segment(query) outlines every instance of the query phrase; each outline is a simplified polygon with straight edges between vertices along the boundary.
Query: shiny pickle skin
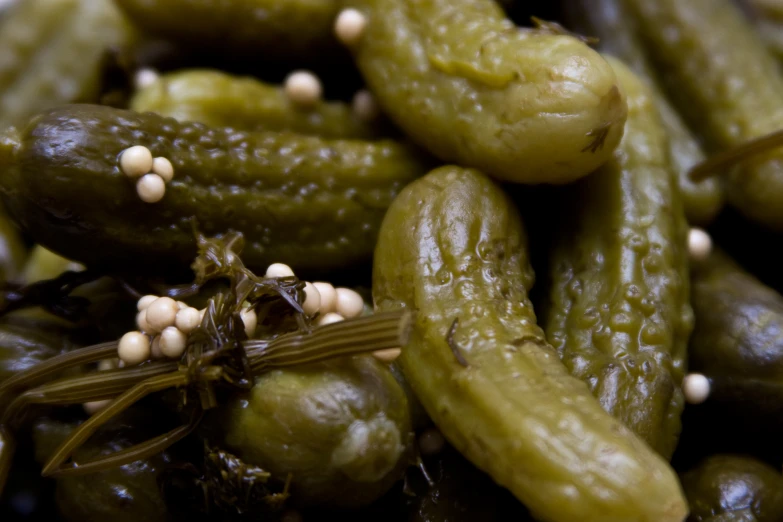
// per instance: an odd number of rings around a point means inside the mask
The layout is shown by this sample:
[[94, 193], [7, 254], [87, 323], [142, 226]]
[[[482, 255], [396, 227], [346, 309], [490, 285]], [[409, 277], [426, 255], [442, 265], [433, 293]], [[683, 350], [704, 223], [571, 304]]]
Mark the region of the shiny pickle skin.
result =
[[682, 476], [682, 483], [692, 511], [688, 522], [778, 522], [783, 519], [783, 476], [780, 472], [763, 462], [747, 456], [724, 454], [719, 454], [707, 458], [694, 469], [687, 472]]
[[627, 428], [604, 411], [584, 383], [569, 375], [537, 325], [527, 293], [533, 282], [523, 226], [513, 203], [491, 179], [475, 170], [445, 165], [409, 185], [392, 204], [384, 220], [374, 258], [373, 295], [377, 310], [408, 308], [417, 314], [409, 342], [404, 346], [399, 361], [412, 388], [439, 429], [454, 447], [530, 508], [535, 518], [544, 521], [683, 521], [687, 511], [676, 477], [668, 464]]
[[314, 108], [302, 108], [291, 102], [281, 87], [270, 85], [250, 77], [235, 76], [217, 70], [203, 69], [188, 69], [162, 75], [156, 82], [137, 91], [131, 100], [129, 108], [138, 112], [153, 112], [182, 121], [200, 122], [213, 127], [229, 127], [242, 131], [289, 131], [334, 139], [377, 139], [389, 135], [388, 130], [376, 123], [362, 121], [347, 103], [320, 101]]
[[616, 58], [609, 59], [628, 97], [629, 113], [624, 136], [611, 161], [563, 193], [561, 227], [554, 235], [550, 264], [549, 302], [543, 314], [547, 337], [573, 376], [585, 381], [606, 410], [619, 419], [668, 459], [677, 445], [684, 400], [680, 385], [686, 366], [686, 348], [693, 325], [693, 312], [690, 305], [687, 251], [687, 226], [677, 184], [669, 163], [665, 134], [658, 119], [653, 96], [647, 86]]
[[[109, 470], [78, 476], [65, 476], [56, 479], [56, 500], [59, 513], [66, 522], [96, 522], [110, 520], [117, 522], [134, 522], [138, 521], [165, 522], [171, 520], [159, 489], [158, 478], [170, 459], [168, 453], [164, 452], [150, 458]], [[107, 455], [144, 441], [139, 435], [154, 429], [156, 422], [142, 416], [143, 412], [133, 411], [112, 422], [77, 450], [73, 458], [83, 460], [95, 458], [99, 455]], [[44, 464], [48, 457], [77, 425], [73, 423], [67, 423], [48, 418], [41, 418], [33, 425], [32, 434], [37, 460]], [[162, 412], [146, 412], [158, 415]]]
[[[165, 264], [188, 267], [196, 251], [191, 219], [194, 215], [200, 232], [211, 235], [234, 229], [244, 233], [243, 261], [249, 268], [263, 271], [270, 263], [281, 262], [302, 270], [338, 268], [370, 259], [384, 211], [401, 188], [426, 170], [416, 152], [394, 141], [327, 140], [290, 133], [250, 133], [179, 122], [150, 113], [143, 114], [93, 105], [68, 105], [37, 115], [21, 132], [0, 136], [0, 166], [5, 167], [0, 182], [11, 215], [38, 243], [64, 257], [89, 265], [123, 268], [132, 263], [134, 272], [147, 267], [161, 273]], [[168, 157], [176, 170], [162, 201], [150, 205], [139, 200], [133, 181], [120, 172], [118, 157], [122, 151], [133, 145], [145, 145], [156, 156]]]
[[107, 51], [131, 45], [136, 39], [132, 28], [110, 0], [22, 0], [13, 7], [0, 24], [0, 127], [20, 124], [37, 112], [65, 103], [97, 101], [101, 87], [101, 72]]
[[783, 396], [783, 297], [748, 273], [721, 251], [714, 251], [706, 261], [696, 264], [691, 271], [692, 285], [692, 299], [696, 320], [696, 325], [689, 347], [689, 365], [692, 371], [703, 373], [714, 380], [715, 399], [745, 409], [764, 410], [769, 407], [778, 414]]
[[340, 5], [338, 0], [114, 0], [130, 19], [146, 33], [190, 46], [219, 50], [227, 54], [245, 53], [253, 57], [288, 59], [306, 58], [313, 53], [323, 53], [340, 49], [333, 36], [333, 26]]
[[370, 19], [363, 37], [352, 49], [361, 73], [386, 114], [417, 143], [446, 162], [477, 168], [496, 178], [513, 182], [563, 184], [584, 176], [608, 160], [621, 137], [627, 109], [624, 96], [609, 65], [597, 53], [574, 37], [515, 27], [494, 0], [346, 0], [347, 5], [361, 9]]
[[260, 466], [282, 481], [291, 472], [292, 498], [305, 504], [336, 507], [357, 507], [369, 504], [390, 489], [402, 476], [411, 459], [412, 436], [410, 416], [405, 394], [389, 370], [372, 357], [357, 357], [288, 370], [277, 370], [259, 376], [249, 396], [240, 396], [228, 403], [219, 414], [217, 426], [223, 434], [227, 448], [248, 463]]
[[698, 183], [691, 181], [688, 175], [691, 168], [704, 161], [706, 157], [697, 139], [688, 128], [661, 88], [655, 71], [645, 55], [645, 51], [633, 25], [633, 21], [625, 12], [622, 0], [579, 0], [565, 4], [567, 18], [573, 23], [575, 29], [586, 35], [599, 38], [599, 51], [618, 57], [647, 83], [651, 91], [666, 133], [671, 162], [677, 176], [688, 222], [697, 225], [705, 225], [711, 222], [724, 205], [723, 184], [719, 178], [711, 178]]
[[[703, 136], [708, 152], [720, 151], [783, 128], [783, 75], [750, 23], [731, 0], [661, 0], [654, 2], [643, 0], [623, 0], [637, 21], [649, 53], [663, 77], [672, 100], [691, 127]], [[746, 160], [726, 178], [726, 194], [729, 202], [748, 217], [771, 228], [783, 231], [783, 148]]]

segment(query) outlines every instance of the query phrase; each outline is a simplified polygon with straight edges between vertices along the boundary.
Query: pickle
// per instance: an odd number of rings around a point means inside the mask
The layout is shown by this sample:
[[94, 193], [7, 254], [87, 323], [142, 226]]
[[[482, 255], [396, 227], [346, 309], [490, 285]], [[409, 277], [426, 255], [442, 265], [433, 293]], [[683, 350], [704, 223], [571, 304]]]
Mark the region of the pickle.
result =
[[333, 25], [341, 4], [336, 0], [233, 0], [229, 2], [222, 0], [115, 0], [116, 4], [146, 33], [189, 46], [219, 51], [224, 54], [245, 53], [257, 60], [259, 56], [266, 58], [291, 59], [305, 58], [315, 54], [321, 55], [340, 50], [333, 35]]
[[[38, 244], [64, 257], [87, 265], [163, 273], [167, 266], [188, 267], [197, 251], [192, 225], [208, 236], [235, 230], [244, 234], [243, 260], [249, 268], [263, 272], [270, 263], [281, 262], [301, 270], [326, 270], [369, 260], [383, 215], [397, 192], [426, 169], [415, 152], [393, 141], [372, 142], [328, 140], [289, 133], [248, 133], [177, 121], [157, 115], [89, 105], [71, 105], [44, 112], [20, 132], [9, 131], [0, 141], [0, 167], [4, 170], [0, 183], [10, 213]], [[174, 165], [174, 180], [167, 184], [164, 199], [152, 205], [141, 201], [132, 180], [120, 171], [118, 157], [126, 148], [137, 145], [147, 146], [155, 157], [166, 157]]]
[[645, 55], [642, 45], [638, 38], [631, 18], [625, 12], [622, 0], [579, 0], [565, 4], [567, 16], [574, 28], [585, 34], [599, 39], [599, 50], [620, 59], [645, 81], [650, 89], [665, 129], [671, 162], [677, 177], [688, 221], [694, 224], [703, 225], [710, 223], [720, 210], [724, 202], [723, 188], [718, 178], [713, 178], [694, 183], [688, 176], [690, 169], [705, 160], [705, 154], [696, 138], [687, 127], [662, 90], [655, 72]]
[[527, 506], [536, 519], [547, 521], [683, 521], [687, 510], [674, 471], [638, 437], [603, 410], [584, 383], [569, 375], [537, 325], [527, 293], [533, 282], [523, 226], [513, 203], [489, 178], [475, 170], [444, 166], [407, 186], [391, 206], [383, 222], [374, 258], [373, 295], [377, 309], [411, 308], [417, 313], [410, 337], [399, 360], [410, 385], [439, 429], [454, 447]]
[[[672, 100], [693, 129], [704, 138], [709, 153], [717, 152], [779, 130], [783, 125], [783, 75], [750, 23], [731, 0], [663, 0], [652, 2], [645, 0], [625, 0], [646, 43], [646, 47], [666, 83]], [[753, 220], [775, 229], [783, 229], [783, 149], [777, 150], [750, 158], [731, 171], [726, 180], [726, 193], [728, 202]]]
[[258, 377], [248, 396], [239, 396], [222, 408], [213, 426], [221, 430], [227, 447], [248, 463], [260, 466], [281, 480], [292, 473], [291, 491], [293, 498], [302, 503], [339, 507], [356, 507], [368, 504], [384, 494], [402, 475], [409, 462], [412, 436], [407, 400], [404, 393], [388, 369], [371, 357], [357, 357], [295, 369], [274, 371]]
[[377, 139], [389, 134], [382, 126], [364, 121], [347, 104], [340, 102], [320, 102], [313, 108], [300, 108], [287, 97], [282, 88], [267, 84], [250, 77], [234, 76], [217, 70], [201, 69], [191, 69], [169, 73], [162, 76], [154, 83], [138, 91], [131, 100], [129, 108], [138, 112], [153, 112], [182, 121], [200, 122], [213, 127], [229, 127], [241, 131], [289, 131], [335, 139]]
[[690, 305], [687, 252], [687, 228], [678, 187], [668, 161], [666, 137], [658, 119], [651, 91], [619, 60], [609, 58], [624, 91], [628, 94], [629, 113], [624, 136], [611, 161], [589, 176], [564, 190], [559, 206], [561, 228], [555, 231], [550, 259], [549, 303], [544, 312], [546, 335], [572, 375], [586, 382], [603, 407], [669, 459], [677, 444], [684, 401], [680, 385], [685, 370], [687, 341], [693, 327], [693, 312]]
[[777, 424], [783, 409], [783, 296], [763, 284], [720, 251], [714, 251], [706, 261], [696, 264], [692, 271], [692, 301], [697, 322], [689, 347], [689, 364], [691, 370], [705, 375], [713, 382], [709, 400], [721, 405], [722, 416], [749, 416], [761, 424]]
[[[168, 451], [124, 466], [86, 475], [61, 477], [56, 480], [56, 500], [58, 509], [64, 520], [78, 522], [104, 521], [108, 519], [118, 522], [144, 521], [163, 522], [170, 520], [158, 486], [158, 477], [171, 459]], [[156, 415], [156, 422], [150, 422], [150, 413], [158, 415], [162, 412], [132, 410], [113, 421], [87, 442], [76, 453], [75, 458], [85, 460], [117, 452], [143, 440], [143, 435], [151, 432], [160, 421], [160, 417]], [[37, 461], [44, 463], [62, 441], [75, 429], [76, 425], [44, 417], [35, 422], [32, 432]]]
[[23, 122], [34, 113], [65, 103], [98, 101], [101, 90], [101, 75], [108, 51], [130, 45], [135, 39], [132, 29], [110, 0], [24, 0], [13, 6], [0, 25], [0, 128]]
[[689, 471], [682, 476], [682, 482], [691, 510], [690, 522], [778, 522], [783, 519], [783, 477], [780, 472], [765, 463], [748, 456], [721, 454], [708, 457], [694, 469]]
[[627, 107], [610, 66], [598, 54], [576, 38], [535, 29], [516, 28], [493, 0], [350, 0], [346, 3], [365, 12], [369, 19], [363, 38], [352, 48], [361, 73], [386, 114], [412, 139], [444, 161], [480, 169], [493, 177], [515, 182], [561, 184], [583, 177], [606, 161], [621, 138]]

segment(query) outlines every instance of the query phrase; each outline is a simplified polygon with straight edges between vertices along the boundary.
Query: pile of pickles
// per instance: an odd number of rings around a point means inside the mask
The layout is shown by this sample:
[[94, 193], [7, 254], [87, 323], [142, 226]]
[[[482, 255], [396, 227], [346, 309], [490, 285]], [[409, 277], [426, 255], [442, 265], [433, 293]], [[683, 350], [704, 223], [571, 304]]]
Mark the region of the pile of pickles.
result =
[[783, 280], [776, 245], [783, 230], [783, 0], [19, 0], [0, 3], [0, 521], [45, 517], [67, 521], [256, 521], [501, 522], [782, 522], [783, 514]]

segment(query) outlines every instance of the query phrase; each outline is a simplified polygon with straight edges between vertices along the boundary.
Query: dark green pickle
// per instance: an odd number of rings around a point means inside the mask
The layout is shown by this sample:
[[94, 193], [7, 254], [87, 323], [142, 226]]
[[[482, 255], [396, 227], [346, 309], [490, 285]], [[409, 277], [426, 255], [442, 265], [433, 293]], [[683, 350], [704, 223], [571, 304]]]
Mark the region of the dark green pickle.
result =
[[696, 319], [696, 325], [689, 346], [689, 366], [691, 371], [704, 374], [711, 380], [712, 388], [709, 401], [722, 405], [724, 414], [747, 416], [756, 423], [781, 426], [780, 416], [783, 411], [783, 296], [765, 285], [720, 251], [714, 251], [707, 260], [695, 264], [691, 272], [692, 284], [692, 302]]
[[243, 53], [254, 58], [299, 59], [314, 55], [322, 56], [340, 49], [333, 34], [333, 25], [340, 8], [340, 2], [336, 0], [192, 0], [114, 0], [117, 4], [144, 32], [185, 45], [219, 51], [224, 54]]
[[4, 16], [0, 25], [0, 128], [21, 123], [37, 112], [65, 103], [98, 101], [102, 86], [102, 72], [108, 53], [132, 45], [136, 36], [127, 21], [117, 9], [111, 0], [21, 0]]
[[[188, 267], [197, 251], [193, 227], [210, 236], [236, 229], [244, 234], [243, 260], [249, 268], [263, 272], [270, 263], [281, 262], [302, 270], [327, 270], [370, 260], [383, 214], [400, 189], [427, 169], [417, 152], [394, 141], [327, 140], [290, 133], [249, 133], [182, 122], [149, 113], [144, 114], [93, 105], [70, 105], [43, 112], [18, 133], [12, 129], [0, 141], [1, 188], [10, 214], [38, 243], [66, 258], [89, 265], [161, 273], [168, 266]], [[172, 162], [175, 172], [162, 200], [153, 204], [144, 203], [137, 194], [134, 181], [120, 172], [119, 155], [134, 144], [148, 146], [154, 157], [163, 156]]]
[[186, 69], [163, 75], [155, 82], [137, 91], [130, 102], [129, 108], [138, 112], [153, 112], [182, 121], [200, 122], [213, 127], [229, 127], [242, 131], [289, 131], [334, 139], [376, 139], [388, 136], [390, 129], [380, 121], [364, 121], [347, 103], [320, 101], [311, 107], [301, 107], [292, 102], [281, 87], [265, 83], [251, 77], [231, 75], [217, 70], [205, 69]]
[[[167, 509], [160, 492], [158, 478], [170, 460], [169, 454], [165, 452], [155, 456], [116, 468], [94, 473], [77, 476], [64, 476], [56, 479], [56, 500], [59, 513], [67, 522], [105, 522], [109, 520], [117, 522], [162, 522], [170, 520]], [[144, 435], [155, 429], [157, 423], [144, 416], [144, 412], [134, 411], [125, 413], [105, 427], [75, 452], [74, 459], [90, 459], [116, 452], [143, 441]], [[32, 435], [36, 450], [36, 459], [41, 463], [45, 463], [49, 456], [78, 424], [71, 422], [62, 422], [44, 417], [34, 422]], [[160, 420], [161, 412], [145, 412], [155, 415]]]
[[780, 522], [783, 518], [783, 475], [777, 470], [765, 463], [748, 456], [721, 454], [704, 459], [696, 468], [685, 473], [682, 477], [682, 484], [689, 503], [690, 511], [688, 522]]
[[624, 11], [623, 0], [578, 0], [564, 3], [565, 14], [570, 26], [584, 35], [598, 38], [598, 50], [619, 58], [644, 80], [650, 89], [666, 132], [671, 162], [677, 177], [688, 221], [697, 225], [705, 225], [711, 222], [722, 208], [724, 197], [721, 181], [717, 178], [708, 179], [698, 183], [691, 181], [688, 175], [691, 169], [705, 160], [706, 156], [697, 139], [688, 128], [661, 89], [653, 67], [648, 61], [642, 44], [634, 27], [632, 18]]
[[658, 119], [652, 95], [642, 81], [616, 59], [610, 59], [619, 80], [628, 97], [629, 113], [625, 133], [612, 161], [563, 192], [558, 207], [563, 215], [559, 220], [561, 226], [553, 234], [549, 299], [544, 311], [546, 335], [572, 374], [586, 382], [605, 410], [613, 414], [668, 459], [673, 454], [679, 436], [684, 400], [680, 385], [686, 366], [686, 347], [693, 324], [693, 313], [689, 301], [687, 229], [678, 187], [668, 161], [665, 135]]

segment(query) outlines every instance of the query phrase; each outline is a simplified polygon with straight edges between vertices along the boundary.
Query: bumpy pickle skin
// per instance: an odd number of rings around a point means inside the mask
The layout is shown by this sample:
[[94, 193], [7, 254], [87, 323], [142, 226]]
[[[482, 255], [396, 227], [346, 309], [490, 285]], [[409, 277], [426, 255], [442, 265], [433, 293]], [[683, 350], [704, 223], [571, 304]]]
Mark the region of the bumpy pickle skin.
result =
[[[750, 23], [731, 0], [664, 0], [653, 2], [642, 0], [624, 0], [629, 12], [634, 16], [648, 51], [665, 81], [673, 102], [689, 123], [705, 140], [705, 145], [710, 152], [720, 151], [783, 128], [783, 74]], [[748, 217], [771, 228], [783, 230], [783, 148], [747, 159], [727, 177], [726, 195], [729, 202]]]
[[689, 521], [698, 522], [777, 522], [783, 519], [783, 475], [777, 470], [765, 463], [748, 456], [724, 454], [719, 454], [707, 458], [696, 467], [682, 476], [682, 482], [691, 510]]
[[101, 87], [101, 71], [108, 51], [130, 45], [136, 40], [132, 28], [110, 0], [24, 0], [17, 3], [3, 19], [0, 25], [0, 127], [19, 124], [37, 112], [65, 103], [97, 101]]
[[647, 83], [651, 91], [666, 133], [671, 162], [677, 177], [688, 221], [696, 225], [708, 225], [724, 205], [724, 195], [721, 180], [716, 177], [694, 183], [688, 176], [691, 169], [705, 160], [705, 154], [698, 141], [674, 108], [661, 88], [656, 73], [648, 60], [631, 19], [625, 11], [622, 0], [578, 0], [564, 5], [569, 24], [576, 30], [586, 35], [599, 38], [599, 51], [619, 58]]
[[416, 313], [410, 339], [398, 359], [413, 390], [446, 439], [466, 457], [530, 508], [537, 521], [682, 521], [688, 510], [671, 467], [639, 438], [603, 410], [584, 383], [569, 375], [539, 328], [527, 293], [533, 282], [523, 226], [513, 203], [488, 177], [476, 171], [446, 165], [407, 186], [391, 206], [385, 218], [374, 257], [373, 296], [377, 310], [408, 308]]
[[386, 114], [412, 139], [444, 161], [480, 169], [494, 177], [513, 182], [563, 184], [586, 175], [606, 161], [621, 138], [627, 106], [611, 69], [601, 56], [574, 37], [515, 27], [493, 0], [348, 0], [346, 4], [362, 10], [369, 18], [364, 36], [352, 49], [361, 73]]
[[[263, 272], [270, 263], [281, 262], [302, 270], [326, 270], [369, 260], [385, 210], [401, 188], [427, 170], [416, 153], [395, 141], [328, 140], [290, 133], [249, 133], [182, 122], [152, 114], [90, 105], [70, 105], [47, 111], [32, 119], [23, 130], [0, 137], [0, 189], [5, 194], [9, 212], [37, 243], [69, 259], [89, 265], [161, 270], [167, 265], [189, 267], [196, 250], [191, 218], [195, 217], [199, 231], [210, 236], [234, 229], [244, 234], [243, 260], [248, 267]], [[149, 148], [153, 156], [169, 158], [175, 171], [161, 202], [146, 204], [137, 195], [135, 182], [120, 171], [118, 158], [125, 149], [139, 144]]]
[[363, 121], [347, 103], [319, 101], [315, 107], [302, 108], [291, 102], [281, 87], [270, 85], [250, 77], [235, 76], [217, 70], [201, 69], [190, 69], [165, 74], [152, 84], [137, 91], [130, 102], [129, 108], [138, 112], [153, 112], [182, 121], [200, 122], [213, 127], [230, 127], [242, 131], [288, 131], [334, 139], [376, 139], [389, 135], [389, 129], [379, 123]]
[[703, 373], [714, 380], [714, 399], [736, 407], [763, 410], [771, 404], [773, 412], [780, 412], [780, 401], [783, 396], [783, 296], [765, 285], [720, 251], [714, 251], [706, 261], [694, 265], [691, 272], [692, 284], [692, 299], [696, 320], [696, 324], [689, 347], [689, 364], [692, 371]]
[[297, 59], [310, 55], [339, 49], [333, 34], [334, 19], [339, 12], [339, 0], [113, 0], [143, 32], [182, 44], [224, 52], [228, 54], [245, 53], [256, 58]]
[[671, 457], [677, 443], [684, 400], [680, 385], [686, 366], [686, 348], [693, 325], [693, 312], [690, 305], [687, 251], [687, 226], [677, 184], [669, 163], [665, 133], [659, 122], [652, 93], [620, 60], [608, 58], [628, 96], [629, 112], [625, 133], [613, 159], [590, 176], [567, 188], [558, 204], [563, 212], [550, 255], [549, 299], [543, 314], [546, 334], [571, 374], [586, 382], [602, 406], [667, 458]]
[[292, 473], [292, 497], [305, 504], [337, 507], [357, 507], [369, 504], [391, 488], [401, 477], [410, 461], [412, 434], [406, 395], [388, 369], [371, 357], [359, 357], [314, 365], [296, 370], [278, 370], [259, 376], [249, 395], [230, 402], [219, 415], [220, 420], [216, 425], [224, 435], [225, 445], [246, 462], [260, 466], [281, 479]]

